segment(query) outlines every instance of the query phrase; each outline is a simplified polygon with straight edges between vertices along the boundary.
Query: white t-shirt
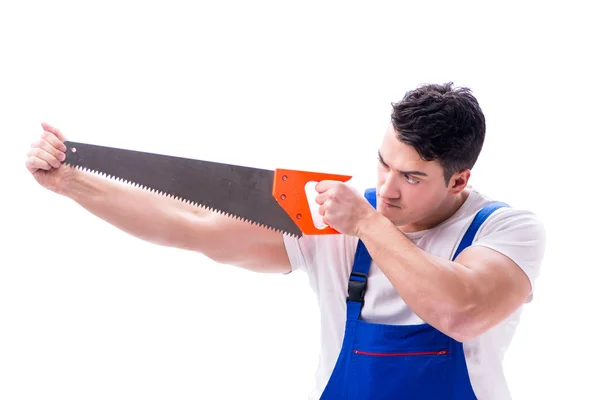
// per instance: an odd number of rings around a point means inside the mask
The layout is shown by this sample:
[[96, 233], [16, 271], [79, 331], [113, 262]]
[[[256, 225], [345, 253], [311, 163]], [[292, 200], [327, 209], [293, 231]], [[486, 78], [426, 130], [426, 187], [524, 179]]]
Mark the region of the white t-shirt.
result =
[[[308, 275], [310, 285], [317, 295], [321, 318], [321, 351], [316, 376], [316, 385], [308, 399], [318, 399], [327, 384], [341, 349], [345, 326], [347, 286], [358, 241], [356, 237], [344, 235], [305, 235], [299, 239], [284, 235], [284, 241], [293, 270], [304, 270]], [[488, 217], [476, 235], [473, 244], [491, 248], [511, 258], [527, 275], [533, 286], [539, 271], [545, 248], [545, 231], [543, 225], [532, 212], [513, 208], [501, 208]], [[502, 365], [503, 356], [515, 332], [522, 311], [521, 307], [501, 323], [473, 340], [463, 343], [467, 366], [472, 387], [479, 400], [506, 400], [511, 398], [504, 375]], [[416, 245], [423, 250], [440, 257], [451, 259], [460, 241], [477, 212], [492, 200], [472, 189], [466, 201], [453, 216], [435, 227], [424, 231], [404, 234]], [[361, 318], [369, 322], [400, 325], [424, 323], [405, 303], [387, 278], [376, 264], [372, 262]], [[533, 298], [531, 293], [527, 302]]]

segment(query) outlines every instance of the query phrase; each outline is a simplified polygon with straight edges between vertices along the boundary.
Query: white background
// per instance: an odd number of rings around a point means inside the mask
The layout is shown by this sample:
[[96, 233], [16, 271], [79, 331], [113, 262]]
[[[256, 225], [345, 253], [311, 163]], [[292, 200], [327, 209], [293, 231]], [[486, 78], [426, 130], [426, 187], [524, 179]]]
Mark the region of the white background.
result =
[[597, 250], [598, 109], [600, 105], [597, 13], [592, 12], [592, 2], [403, 2], [251, 1], [189, 2], [167, 1], [39, 2], [3, 0], [0, 6], [0, 130], [3, 147], [0, 171], [0, 399], [304, 399], [312, 387], [320, 342], [316, 301], [303, 274], [261, 275], [214, 263], [201, 255], [147, 244], [99, 220], [68, 199], [43, 190], [28, 174], [23, 163], [28, 146], [41, 132], [41, 120], [58, 126], [71, 140], [267, 168], [290, 168], [347, 174], [374, 179], [376, 151], [389, 120], [390, 104], [420, 83], [449, 81], [472, 88], [486, 115], [489, 135], [471, 181], [481, 190], [513, 205], [534, 210], [547, 225], [548, 247], [534, 302], [527, 307], [504, 364], [514, 399], [600, 398], [597, 330], [600, 300]]

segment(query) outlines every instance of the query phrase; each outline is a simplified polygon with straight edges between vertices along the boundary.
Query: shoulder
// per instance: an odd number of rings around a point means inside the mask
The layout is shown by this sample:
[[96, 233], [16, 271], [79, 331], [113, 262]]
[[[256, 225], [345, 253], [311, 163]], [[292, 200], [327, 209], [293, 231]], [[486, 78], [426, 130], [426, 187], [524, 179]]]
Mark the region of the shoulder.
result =
[[[544, 224], [538, 216], [531, 210], [516, 207], [509, 204], [509, 207], [502, 207], [493, 212], [485, 221], [478, 230], [474, 238], [473, 245], [488, 247], [512, 259], [526, 274], [529, 278], [533, 287], [540, 270], [546, 247], [546, 232]], [[471, 222], [478, 211], [495, 201], [475, 191], [475, 198], [468, 212]]]
[[[507, 207], [500, 207], [488, 216], [481, 226], [475, 238], [476, 242], [490, 235], [496, 235], [504, 237], [507, 240], [517, 237], [523, 239], [528, 238], [540, 241], [545, 242], [546, 233], [544, 223], [534, 211], [514, 206], [509, 203]], [[495, 200], [473, 189], [473, 200], [467, 213], [471, 221], [478, 212], [486, 206], [498, 201], [502, 201], [501, 199]]]

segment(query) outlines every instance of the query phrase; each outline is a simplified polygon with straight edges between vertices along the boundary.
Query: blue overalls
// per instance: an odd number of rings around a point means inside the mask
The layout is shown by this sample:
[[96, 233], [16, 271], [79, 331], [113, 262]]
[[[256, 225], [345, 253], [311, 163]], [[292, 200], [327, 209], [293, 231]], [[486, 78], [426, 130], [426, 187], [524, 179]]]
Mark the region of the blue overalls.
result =
[[[354, 400], [421, 399], [468, 400], [476, 398], [470, 383], [462, 344], [427, 324], [413, 325], [387, 325], [370, 323], [359, 319], [364, 299], [368, 274], [372, 259], [363, 243], [359, 240], [348, 288], [346, 328], [341, 351], [329, 381], [320, 400]], [[498, 208], [509, 206], [504, 203], [497, 202], [488, 205], [478, 212], [465, 234], [452, 260], [456, 258], [460, 252], [471, 244], [481, 224]], [[375, 189], [369, 189], [364, 193], [372, 206], [376, 207]]]

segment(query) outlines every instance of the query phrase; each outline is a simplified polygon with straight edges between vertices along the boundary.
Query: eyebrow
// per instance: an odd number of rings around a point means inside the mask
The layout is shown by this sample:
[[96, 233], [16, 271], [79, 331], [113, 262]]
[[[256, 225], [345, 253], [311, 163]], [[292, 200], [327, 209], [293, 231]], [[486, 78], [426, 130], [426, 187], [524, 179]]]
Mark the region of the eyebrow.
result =
[[[427, 177], [428, 175], [422, 171], [414, 170], [408, 171], [398, 170], [396, 171], [403, 175], [414, 175]], [[383, 159], [383, 158], [380, 151], [378, 151], [378, 155], [383, 164], [387, 165]]]

